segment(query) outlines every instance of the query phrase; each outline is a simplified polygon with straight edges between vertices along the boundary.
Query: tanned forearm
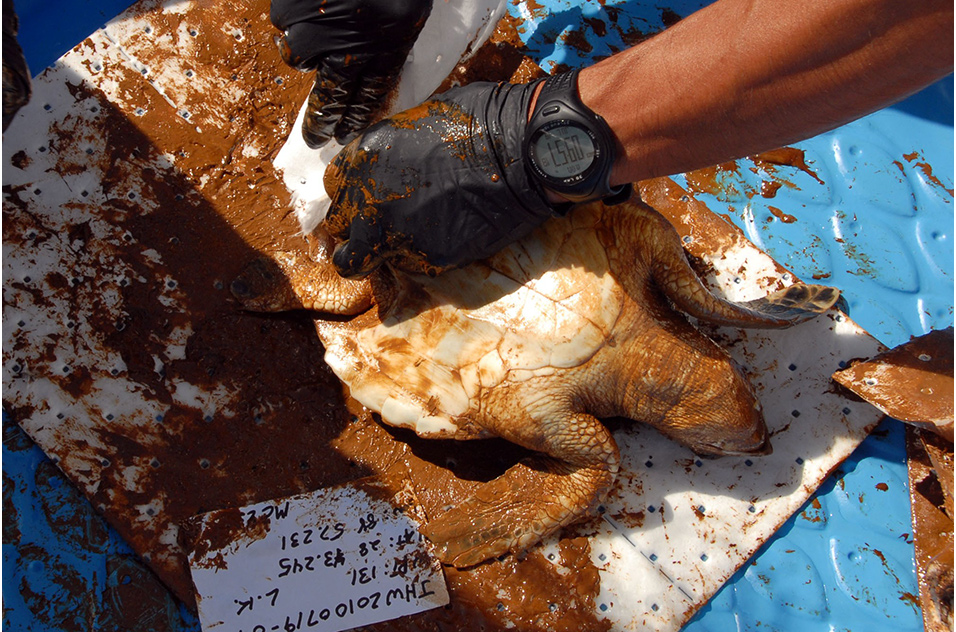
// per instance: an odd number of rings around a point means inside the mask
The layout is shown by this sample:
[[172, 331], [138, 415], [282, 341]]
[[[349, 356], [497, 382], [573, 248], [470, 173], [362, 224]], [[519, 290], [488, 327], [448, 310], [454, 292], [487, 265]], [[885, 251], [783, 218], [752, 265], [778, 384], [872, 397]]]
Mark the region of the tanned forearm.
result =
[[953, 71], [953, 5], [947, 0], [718, 0], [657, 36], [580, 72], [579, 89], [583, 102], [606, 119], [617, 137], [620, 152], [612, 174], [612, 185], [683, 172], [764, 151], [802, 140], [846, 123], [910, 95]]

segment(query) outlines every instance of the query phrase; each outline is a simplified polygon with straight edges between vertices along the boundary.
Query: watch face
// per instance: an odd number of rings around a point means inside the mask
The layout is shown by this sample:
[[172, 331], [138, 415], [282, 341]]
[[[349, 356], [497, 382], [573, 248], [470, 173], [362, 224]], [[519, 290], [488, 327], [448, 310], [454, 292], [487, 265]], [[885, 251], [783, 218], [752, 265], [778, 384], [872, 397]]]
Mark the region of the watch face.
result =
[[579, 175], [588, 169], [594, 161], [595, 145], [589, 134], [581, 127], [571, 124], [565, 124], [542, 131], [532, 142], [531, 147], [537, 166], [548, 176], [559, 179], [564, 179]]

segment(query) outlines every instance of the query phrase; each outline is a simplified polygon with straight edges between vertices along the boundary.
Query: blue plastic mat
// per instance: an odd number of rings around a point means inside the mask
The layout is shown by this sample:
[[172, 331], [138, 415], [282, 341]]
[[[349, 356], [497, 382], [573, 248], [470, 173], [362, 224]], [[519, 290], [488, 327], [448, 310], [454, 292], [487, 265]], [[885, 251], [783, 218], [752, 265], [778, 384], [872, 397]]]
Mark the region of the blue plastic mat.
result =
[[[720, 174], [720, 192], [697, 194], [710, 208], [731, 218], [750, 238], [803, 279], [818, 278], [843, 290], [853, 318], [885, 344], [892, 347], [916, 335], [953, 324], [953, 81], [951, 77], [896, 106], [798, 145], [817, 179], [794, 168], [785, 178], [796, 187], [782, 187], [773, 199], [745, 195], [749, 187], [759, 186], [760, 173], [743, 160], [740, 169]], [[860, 630], [898, 632], [922, 629], [915, 575], [902, 424], [888, 419], [828, 480], [800, 514], [791, 519], [685, 628], [690, 632], [737, 630]], [[43, 455], [4, 414], [3, 469], [3, 576], [4, 630], [133, 629], [124, 618], [124, 586], [150, 572]], [[651, 4], [549, 0], [535, 4], [535, 26], [521, 35], [544, 68], [582, 65], [620, 49], [708, 3], [677, 0], [662, 8]], [[19, 2], [22, 45], [35, 74], [128, 5], [128, 1], [55, 3]], [[199, 622], [157, 586], [150, 620], [135, 622], [137, 629], [199, 630]], [[65, 598], [78, 583], [89, 588], [83, 604]], [[526, 18], [520, 2], [508, 9]]]

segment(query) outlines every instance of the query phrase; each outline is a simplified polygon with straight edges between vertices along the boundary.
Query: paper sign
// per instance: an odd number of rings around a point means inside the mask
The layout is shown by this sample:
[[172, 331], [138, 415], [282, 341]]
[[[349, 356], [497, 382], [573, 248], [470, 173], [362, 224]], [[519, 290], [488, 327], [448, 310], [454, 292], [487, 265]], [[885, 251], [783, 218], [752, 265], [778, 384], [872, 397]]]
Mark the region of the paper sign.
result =
[[428, 544], [416, 528], [421, 521], [411, 492], [393, 493], [379, 483], [369, 479], [343, 486], [241, 508], [207, 513], [197, 520], [190, 561], [203, 631], [252, 632], [337, 631], [391, 619], [445, 605], [449, 599], [440, 565], [426, 548]]

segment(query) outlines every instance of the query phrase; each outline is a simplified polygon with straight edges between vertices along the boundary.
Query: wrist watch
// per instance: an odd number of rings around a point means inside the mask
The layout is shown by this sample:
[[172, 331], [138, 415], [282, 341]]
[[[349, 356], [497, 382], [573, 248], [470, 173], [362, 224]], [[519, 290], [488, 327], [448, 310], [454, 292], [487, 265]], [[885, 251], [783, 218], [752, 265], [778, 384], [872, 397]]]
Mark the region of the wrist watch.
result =
[[555, 205], [555, 212], [562, 216], [576, 203], [601, 199], [607, 204], [617, 204], [631, 195], [631, 184], [610, 188], [609, 179], [616, 152], [615, 139], [607, 123], [582, 103], [578, 95], [577, 80], [579, 69], [547, 78], [539, 95], [524, 136], [524, 154], [527, 166], [534, 180], [542, 187], [570, 200], [570, 204]]

